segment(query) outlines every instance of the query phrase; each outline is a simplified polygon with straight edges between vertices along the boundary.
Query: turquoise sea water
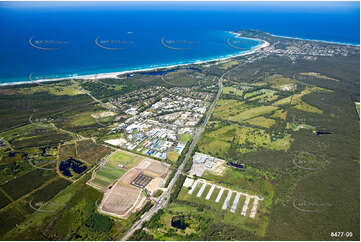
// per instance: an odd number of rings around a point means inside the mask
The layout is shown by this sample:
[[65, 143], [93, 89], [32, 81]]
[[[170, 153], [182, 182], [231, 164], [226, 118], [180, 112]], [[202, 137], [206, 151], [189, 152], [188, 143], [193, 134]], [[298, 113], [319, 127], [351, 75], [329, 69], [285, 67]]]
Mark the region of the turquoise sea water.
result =
[[232, 48], [226, 44], [227, 38], [235, 38], [228, 32], [240, 29], [257, 29], [278, 35], [355, 44], [359, 45], [360, 27], [359, 2], [293, 3], [267, 3], [263, 2], [253, 3], [181, 3], [141, 3], [112, 2], [104, 3], [84, 2], [73, 3], [22, 2], [18, 3], [1, 3], [0, 8], [0, 27], [2, 34], [0, 41], [0, 83], [7, 83], [28, 81], [30, 75], [35, 79], [39, 79], [122, 71], [196, 62], [230, 56], [247, 51], [261, 43], [247, 38], [237, 41], [237, 48]]

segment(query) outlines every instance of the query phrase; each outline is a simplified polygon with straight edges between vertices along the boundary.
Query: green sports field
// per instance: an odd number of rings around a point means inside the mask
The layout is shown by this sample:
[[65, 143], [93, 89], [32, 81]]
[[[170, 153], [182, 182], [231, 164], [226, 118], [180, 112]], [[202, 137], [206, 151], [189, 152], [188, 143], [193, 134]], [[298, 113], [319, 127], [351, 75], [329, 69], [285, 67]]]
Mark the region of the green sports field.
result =
[[126, 151], [117, 151], [109, 156], [106, 163], [100, 168], [96, 172], [94, 178], [88, 183], [98, 188], [103, 190], [111, 184], [116, 180], [120, 178], [128, 170], [134, 167], [142, 161], [143, 157], [125, 152]]

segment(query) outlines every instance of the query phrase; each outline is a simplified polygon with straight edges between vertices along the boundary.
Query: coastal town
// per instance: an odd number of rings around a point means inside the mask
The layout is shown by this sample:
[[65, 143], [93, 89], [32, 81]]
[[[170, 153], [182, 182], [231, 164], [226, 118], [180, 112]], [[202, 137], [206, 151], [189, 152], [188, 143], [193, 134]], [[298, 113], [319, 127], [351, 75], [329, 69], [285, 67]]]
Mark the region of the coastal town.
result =
[[286, 57], [290, 59], [293, 64], [296, 59], [302, 59], [307, 60], [314, 61], [321, 57], [343, 56], [347, 56], [354, 55], [358, 50], [357, 46], [350, 45], [336, 44], [331, 42], [313, 41], [301, 39], [283, 37], [260, 32], [261, 31], [240, 31], [238, 36], [242, 38], [242, 34], [249, 36], [251, 36], [256, 39], [260, 38], [264, 40], [267, 44], [258, 50], [255, 54], [251, 55], [245, 56], [245, 63], [253, 63], [261, 59], [265, 58], [269, 56], [274, 55], [281, 57]]
[[[174, 88], [166, 89], [162, 87], [155, 87], [155, 88], [138, 91], [111, 102], [112, 104], [122, 108], [129, 118], [112, 129], [112, 133], [122, 133], [124, 138], [105, 140], [106, 143], [120, 147], [159, 159], [166, 160], [169, 156], [174, 157], [170, 160], [175, 160], [183, 151], [187, 143], [195, 133], [195, 130], [204, 116], [213, 97], [213, 93], [199, 92], [194, 91], [190, 88]], [[138, 96], [135, 102], [133, 96]]]
[[[2, 120], [0, 134], [0, 217], [5, 222], [0, 231], [0, 237], [11, 240], [25, 239], [74, 240], [167, 240], [172, 241], [253, 240], [301, 240], [305, 238], [328, 239], [325, 224], [351, 231], [358, 216], [347, 202], [329, 192], [329, 185], [338, 190], [348, 186], [350, 196], [358, 192], [353, 179], [339, 179], [338, 174], [359, 178], [357, 154], [359, 147], [359, 72], [355, 71], [359, 64], [359, 47], [280, 37], [254, 30], [236, 31], [235, 36], [260, 43], [234, 56], [216, 58], [195, 63], [58, 79], [49, 81], [40, 80], [17, 86], [0, 86]], [[323, 199], [341, 206], [315, 207]], [[300, 233], [293, 237], [283, 231], [292, 231], [294, 223], [300, 228]], [[314, 225], [315, 213], [320, 225]], [[317, 235], [307, 234], [315, 228]], [[235, 48], [233, 41], [229, 48]]]

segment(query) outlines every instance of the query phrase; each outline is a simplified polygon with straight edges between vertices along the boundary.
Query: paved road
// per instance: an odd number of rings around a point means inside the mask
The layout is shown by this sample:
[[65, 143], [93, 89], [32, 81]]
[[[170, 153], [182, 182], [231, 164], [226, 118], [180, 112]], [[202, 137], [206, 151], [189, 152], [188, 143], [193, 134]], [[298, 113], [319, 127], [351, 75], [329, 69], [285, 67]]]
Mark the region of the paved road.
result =
[[128, 239], [134, 232], [136, 230], [140, 227], [142, 223], [150, 219], [159, 209], [163, 209], [168, 203], [170, 194], [173, 187], [177, 179], [181, 173], [188, 159], [189, 159], [193, 149], [199, 138], [206, 124], [209, 119], [214, 108], [222, 92], [223, 85], [222, 80], [225, 74], [230, 71], [226, 71], [218, 80], [218, 86], [219, 88], [216, 97], [213, 102], [201, 126], [198, 130], [193, 140], [183, 161], [177, 170], [173, 178], [170, 182], [167, 188], [160, 198], [159, 198], [157, 203], [137, 221], [125, 235], [122, 239], [123, 241]]

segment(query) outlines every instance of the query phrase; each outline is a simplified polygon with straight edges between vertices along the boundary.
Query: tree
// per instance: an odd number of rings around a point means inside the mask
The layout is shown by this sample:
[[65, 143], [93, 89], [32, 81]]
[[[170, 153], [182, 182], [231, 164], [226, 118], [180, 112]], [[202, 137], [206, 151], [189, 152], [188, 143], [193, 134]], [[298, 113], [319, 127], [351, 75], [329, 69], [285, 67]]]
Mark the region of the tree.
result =
[[111, 228], [113, 224], [113, 220], [106, 216], [105, 216], [95, 213], [94, 212], [91, 216], [86, 219], [85, 224], [86, 226], [95, 230], [95, 231], [102, 232], [108, 232]]

